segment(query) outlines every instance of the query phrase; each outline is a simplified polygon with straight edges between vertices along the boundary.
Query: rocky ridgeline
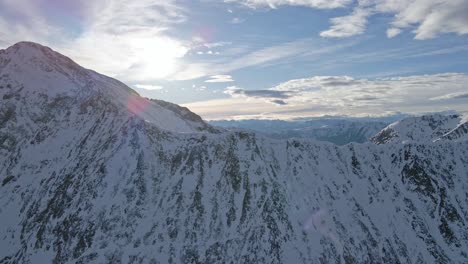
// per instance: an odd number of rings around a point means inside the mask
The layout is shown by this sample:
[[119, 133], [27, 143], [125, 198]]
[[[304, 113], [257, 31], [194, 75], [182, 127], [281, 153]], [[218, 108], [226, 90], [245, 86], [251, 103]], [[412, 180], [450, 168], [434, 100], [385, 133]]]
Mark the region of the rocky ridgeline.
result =
[[[85, 69], [61, 65], [60, 55], [37, 44], [22, 43], [0, 52], [0, 151], [0, 263], [468, 263], [468, 239], [468, 143], [460, 136], [467, 127], [456, 127], [450, 139], [446, 130], [437, 137], [447, 137], [438, 141], [408, 141], [404, 144], [387, 140], [376, 142], [386, 144], [350, 144], [342, 146], [305, 140], [275, 140], [249, 132], [219, 130], [208, 125], [188, 110], [169, 103], [145, 100], [119, 82]], [[135, 96], [142, 108], [129, 108], [127, 101]], [[45, 48], [56, 65], [41, 57]]]

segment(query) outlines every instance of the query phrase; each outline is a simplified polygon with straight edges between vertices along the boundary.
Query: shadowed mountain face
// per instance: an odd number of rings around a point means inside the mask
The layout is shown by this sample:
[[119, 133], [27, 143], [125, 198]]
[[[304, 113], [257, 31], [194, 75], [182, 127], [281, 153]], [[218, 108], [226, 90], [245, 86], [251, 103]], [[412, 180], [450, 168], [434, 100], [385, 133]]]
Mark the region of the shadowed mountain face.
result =
[[344, 146], [301, 140], [278, 140], [243, 131], [225, 131], [213, 128], [188, 110], [169, 103], [143, 99], [120, 82], [80, 67], [65, 57], [37, 44], [20, 43], [0, 53], [0, 238], [0, 263], [297, 263], [466, 263], [468, 248], [468, 142], [462, 138], [419, 142], [375, 144], [349, 144]]

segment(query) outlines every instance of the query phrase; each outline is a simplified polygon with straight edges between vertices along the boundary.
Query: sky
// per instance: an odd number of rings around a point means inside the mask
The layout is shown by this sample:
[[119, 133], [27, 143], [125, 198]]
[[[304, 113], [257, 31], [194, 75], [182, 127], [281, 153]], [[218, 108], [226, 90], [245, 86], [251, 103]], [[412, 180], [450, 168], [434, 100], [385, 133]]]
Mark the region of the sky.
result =
[[19, 41], [33, 41], [50, 47], [74, 60], [83, 66], [121, 80], [145, 97], [156, 98], [184, 105], [206, 119], [289, 119], [329, 115], [366, 116], [383, 116], [398, 113], [419, 113], [452, 110], [468, 113], [468, 0], [223, 0], [86, 0], [0, 0], [0, 48], [5, 48]]

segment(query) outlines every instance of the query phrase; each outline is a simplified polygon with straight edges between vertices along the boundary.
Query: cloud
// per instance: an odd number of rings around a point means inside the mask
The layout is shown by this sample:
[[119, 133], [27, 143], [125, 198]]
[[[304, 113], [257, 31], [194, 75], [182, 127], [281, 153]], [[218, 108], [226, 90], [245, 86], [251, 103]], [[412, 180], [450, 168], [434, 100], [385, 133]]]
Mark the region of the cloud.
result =
[[467, 99], [466, 85], [468, 81], [468, 74], [458, 73], [447, 73], [445, 74], [421, 75], [376, 79], [356, 79], [349, 76], [315, 76], [308, 78], [296, 79], [281, 83], [271, 88], [258, 90], [249, 90], [233, 86], [226, 88], [225, 92], [232, 98], [198, 102], [185, 105], [208, 119], [253, 118], [259, 117], [273, 119], [277, 118], [282, 119], [328, 115], [369, 116], [378, 116], [396, 112], [420, 113], [447, 110], [468, 111], [467, 100], [445, 101], [451, 99]]
[[326, 37], [348, 37], [356, 35], [363, 34], [365, 30], [367, 23], [367, 18], [371, 15], [371, 11], [367, 9], [361, 8], [356, 8], [352, 14], [345, 16], [332, 18], [331, 21], [332, 25], [330, 29], [321, 32], [319, 36]]
[[173, 80], [189, 80], [212, 75], [214, 70], [219, 74], [225, 74], [235, 70], [258, 66], [269, 65], [273, 65], [276, 63], [284, 63], [294, 59], [317, 58], [322, 55], [332, 53], [338, 50], [346, 48], [355, 44], [354, 42], [343, 44], [330, 45], [329, 43], [320, 43], [315, 39], [311, 38], [307, 38], [261, 48], [255, 50], [245, 49], [241, 48], [223, 52], [223, 57], [216, 60], [201, 63], [186, 61], [183, 67], [176, 73], [169, 78]]
[[234, 60], [226, 65], [229, 71], [265, 63], [292, 56], [297, 55], [306, 51], [310, 49], [310, 47], [307, 40], [300, 40], [298, 41], [289, 42], [277, 45], [256, 50], [241, 57]]
[[205, 82], [210, 83], [218, 83], [233, 82], [234, 80], [231, 75], [214, 75], [209, 77], [211, 78], [207, 80], [205, 80]]
[[444, 95], [436, 97], [430, 98], [430, 100], [442, 100], [459, 99], [468, 99], [468, 92], [459, 92], [455, 93], [451, 93]]
[[226, 42], [222, 41], [224, 42], [216, 42], [208, 43], [204, 43], [203, 46], [209, 49], [220, 47], [222, 47], [227, 46], [232, 44], [232, 42]]
[[209, 50], [204, 52], [202, 51], [198, 51], [197, 54], [200, 55], [220, 55], [220, 52], [216, 51]]
[[242, 4], [251, 8], [260, 8], [264, 7], [275, 8], [285, 5], [296, 6], [304, 6], [314, 8], [324, 9], [328, 9], [344, 7], [353, 1], [351, 0], [224, 0], [229, 3], [234, 2]]
[[281, 99], [286, 99], [291, 98], [297, 91], [282, 91], [270, 89], [258, 90], [248, 90], [234, 86], [230, 86], [225, 89], [224, 93], [229, 95], [233, 97], [239, 97], [250, 98], [263, 99], [268, 102], [275, 104], [282, 105], [287, 105], [286, 101]]
[[287, 104], [284, 100], [276, 99], [275, 100], [271, 100], [272, 103], [280, 105], [286, 105]]
[[464, 0], [453, 0], [449, 1], [431, 0], [405, 1], [401, 0], [397, 1], [386, 0], [384, 1], [376, 1], [375, 8], [378, 12], [395, 14], [395, 19], [391, 22], [392, 28], [401, 30], [414, 27], [415, 39], [426, 39], [433, 38], [442, 33], [468, 34], [468, 6], [468, 2]]
[[208, 88], [207, 87], [203, 85], [199, 86], [198, 86], [195, 84], [193, 84], [192, 86], [192, 90], [193, 88], [194, 90], [200, 92], [200, 91], [204, 91]]
[[391, 38], [396, 36], [407, 29], [411, 30], [415, 35], [415, 39], [428, 39], [436, 37], [440, 34], [447, 33], [454, 33], [460, 35], [468, 34], [468, 1], [464, 0], [452, 0], [448, 1], [436, 0], [363, 0], [356, 1], [346, 0], [325, 1], [327, 0], [228, 0], [227, 2], [234, 2], [242, 4], [251, 8], [277, 8], [284, 5], [295, 6], [301, 6], [319, 9], [332, 9], [346, 7], [354, 9], [351, 14], [344, 16], [332, 18], [330, 21], [332, 25], [328, 30], [324, 30], [319, 34], [323, 37], [349, 37], [361, 34], [365, 31], [370, 16], [378, 14], [389, 15], [394, 16], [387, 31], [387, 36]]
[[[420, 40], [433, 38], [443, 33], [453, 33], [461, 35], [468, 33], [468, 1], [462, 0], [445, 1], [435, 0], [418, 0], [414, 1], [404, 0], [368, 0], [359, 2], [358, 8], [364, 7], [376, 14], [390, 14], [394, 16], [394, 20], [390, 23], [390, 27], [387, 31], [387, 36], [391, 38], [396, 36], [406, 29], [411, 29], [415, 35], [415, 39], [420, 39]], [[362, 33], [356, 30], [356, 34]], [[365, 16], [364, 20], [368, 19]]]
[[247, 97], [260, 98], [277, 98], [284, 99], [289, 98], [292, 96], [288, 93], [291, 93], [291, 91], [266, 90], [248, 90], [234, 86], [231, 86], [226, 88], [224, 93], [230, 95], [234, 97], [239, 96]]
[[310, 78], [296, 79], [284, 82], [274, 87], [275, 90], [290, 91], [292, 90], [297, 91], [317, 91], [323, 88], [339, 86], [343, 87], [357, 85], [361, 84], [363, 82], [360, 80], [355, 80], [354, 78], [347, 76], [315, 76]]
[[449, 48], [439, 49], [434, 50], [426, 52], [419, 53], [415, 53], [404, 57], [421, 57], [425, 56], [442, 55], [456, 53], [462, 51], [467, 51], [468, 49], [468, 45], [463, 45], [459, 46], [453, 46]]
[[240, 18], [238, 17], [234, 17], [236, 18], [232, 18], [230, 22], [232, 24], [240, 24], [246, 21], [245, 20], [245, 19]]
[[359, 95], [361, 96], [352, 97], [351, 100], [360, 101], [370, 101], [379, 99], [379, 97], [371, 95]]
[[398, 28], [391, 28], [389, 29], [388, 29], [386, 33], [388, 38], [392, 38], [396, 36], [402, 32], [402, 30]]
[[138, 84], [134, 85], [134, 86], [139, 89], [150, 90], [159, 90], [163, 89], [163, 87], [158, 85], [147, 85], [141, 84]]

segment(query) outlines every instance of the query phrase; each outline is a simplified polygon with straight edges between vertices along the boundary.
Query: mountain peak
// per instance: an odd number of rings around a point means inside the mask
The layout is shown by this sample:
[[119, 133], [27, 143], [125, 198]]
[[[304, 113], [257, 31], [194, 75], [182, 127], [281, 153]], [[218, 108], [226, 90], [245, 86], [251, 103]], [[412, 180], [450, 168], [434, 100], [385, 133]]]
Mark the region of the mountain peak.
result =
[[51, 50], [51, 49], [38, 43], [29, 41], [20, 41], [9, 47], [10, 50], [10, 48], [15, 49], [37, 49], [41, 50], [43, 49], [47, 49]]
[[2, 51], [2, 55], [14, 60], [19, 61], [26, 61], [34, 59], [36, 60], [40, 59], [41, 60], [45, 60], [48, 58], [64, 56], [59, 53], [54, 51], [50, 48], [34, 42], [23, 41], [15, 44]]
[[[69, 58], [45, 46], [32, 42], [19, 42], [8, 48], [0, 51], [0, 86], [8, 89], [0, 89], [0, 97], [7, 98], [18, 98], [22, 103], [11, 101], [10, 105], [17, 104], [17, 109], [30, 105], [34, 107], [42, 106], [46, 107], [56, 101], [65, 98], [73, 102], [75, 109], [91, 104], [96, 108], [96, 101], [104, 108], [111, 106], [124, 116], [136, 117], [162, 129], [177, 132], [187, 132], [210, 131], [211, 127], [200, 119], [191, 119], [189, 115], [181, 115], [178, 109], [167, 104], [157, 104], [141, 96], [122, 82], [82, 67]], [[100, 111], [103, 109], [93, 109], [93, 111]]]
[[7, 83], [14, 87], [21, 87], [23, 92], [33, 94], [39, 94], [51, 97], [55, 97], [59, 95], [72, 95], [80, 92], [92, 77], [89, 71], [80, 66], [69, 58], [55, 51], [48, 47], [32, 42], [19, 42], [0, 52], [0, 72], [3, 74], [2, 81]]
[[11, 46], [4, 50], [0, 51], [0, 56], [4, 57], [10, 61], [13, 61], [17, 63], [24, 64], [20, 66], [22, 66], [34, 64], [43, 66], [48, 65], [52, 68], [56, 68], [59, 67], [63, 69], [74, 70], [80, 70], [83, 68], [69, 58], [54, 50], [48, 47], [34, 42], [23, 41], [15, 44]]

